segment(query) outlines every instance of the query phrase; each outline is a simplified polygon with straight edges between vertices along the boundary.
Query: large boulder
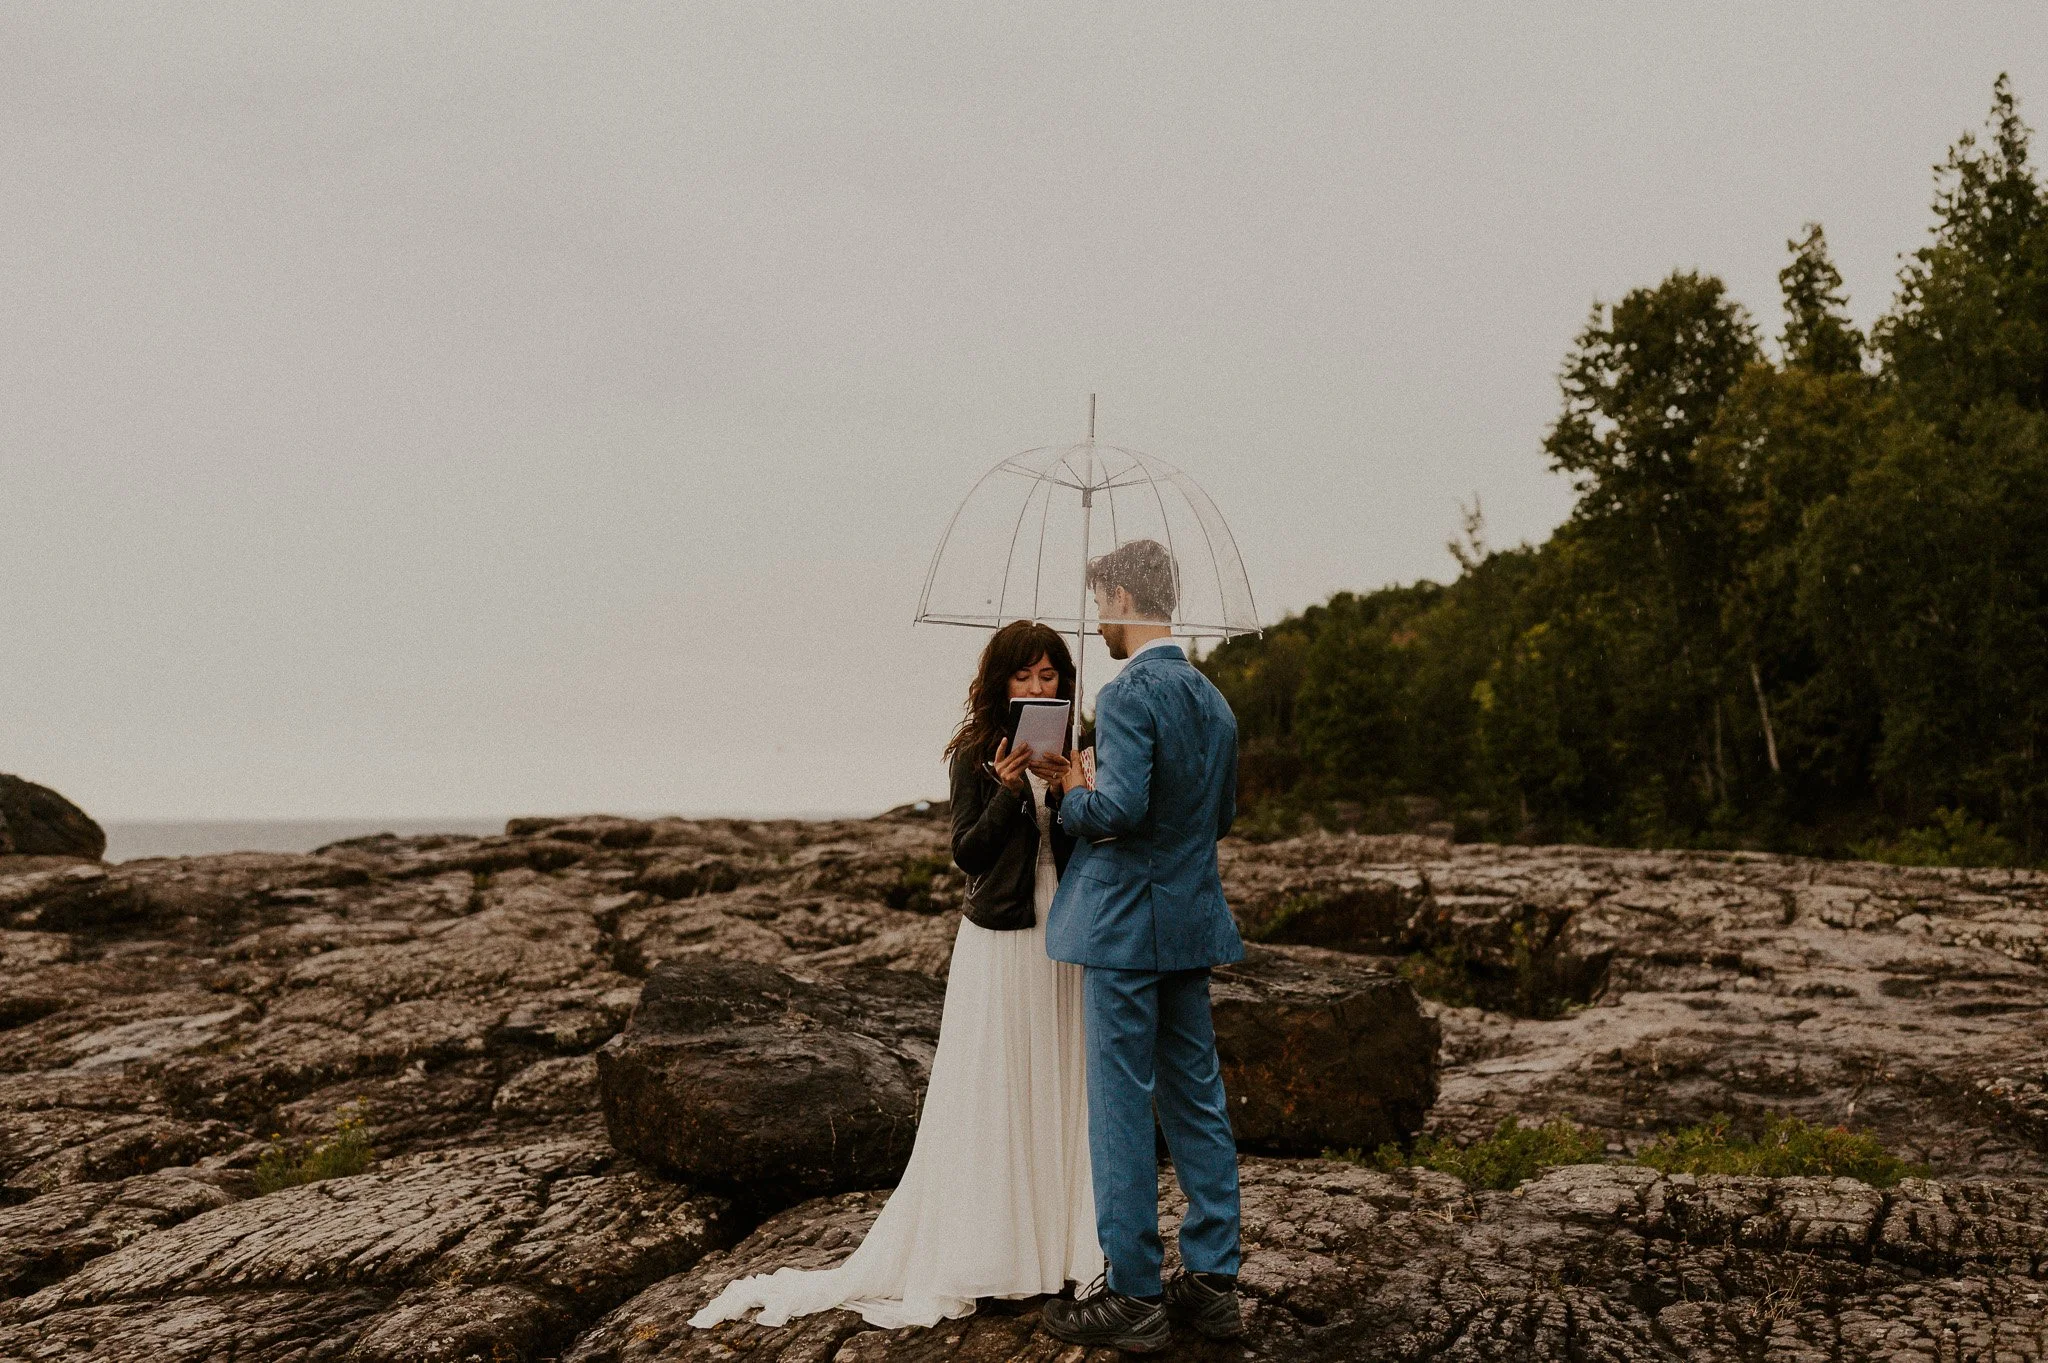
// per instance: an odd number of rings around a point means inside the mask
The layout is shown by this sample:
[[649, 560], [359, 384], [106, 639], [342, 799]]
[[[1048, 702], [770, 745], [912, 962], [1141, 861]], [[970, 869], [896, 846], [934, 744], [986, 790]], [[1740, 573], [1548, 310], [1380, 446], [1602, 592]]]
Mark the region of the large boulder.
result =
[[106, 834], [95, 821], [58, 792], [15, 776], [0, 773], [0, 856], [72, 856], [98, 860], [105, 854]]
[[[630, 1026], [598, 1052], [599, 1083], [613, 1144], [702, 1185], [728, 1189], [758, 1205], [783, 1206], [807, 1196], [892, 1184], [907, 1163], [938, 1032], [943, 989], [933, 981], [904, 971], [850, 970], [814, 983], [758, 963], [689, 956], [656, 969]], [[1244, 963], [1216, 971], [1213, 992], [1219, 1048], [1238, 1142], [1263, 1153], [1315, 1154], [1327, 1149], [1366, 1149], [1415, 1136], [1436, 1093], [1437, 1023], [1423, 1015], [1408, 983], [1357, 957], [1305, 948], [1254, 948]]]
[[1244, 962], [1215, 971], [1212, 982], [1213, 1013], [1234, 1131], [1241, 1148], [1262, 1153], [1313, 1155], [1329, 1149], [1369, 1151], [1386, 1142], [1408, 1142], [1419, 1132], [1437, 1093], [1440, 1024], [1424, 1014], [1408, 982], [1356, 956], [1310, 948], [1251, 947]]
[[824, 981], [805, 981], [766, 964], [686, 956], [654, 970], [629, 1027], [598, 1051], [598, 1075], [606, 1121], [614, 1146], [675, 1171], [697, 1185], [728, 1189], [752, 1202], [782, 1205], [820, 1193], [895, 1183], [908, 1161], [938, 1031], [944, 991], [937, 982], [908, 972], [861, 969]]

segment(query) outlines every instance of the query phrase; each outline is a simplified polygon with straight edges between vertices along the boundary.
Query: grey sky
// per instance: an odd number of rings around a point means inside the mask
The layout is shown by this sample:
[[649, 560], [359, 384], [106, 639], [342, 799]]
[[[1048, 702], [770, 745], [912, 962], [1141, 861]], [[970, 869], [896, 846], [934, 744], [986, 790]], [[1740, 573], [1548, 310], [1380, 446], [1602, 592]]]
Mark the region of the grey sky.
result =
[[2036, 3], [1479, 6], [1247, 5], [236, 5], [8, 4], [0, 17], [0, 767], [59, 787], [102, 818], [867, 809], [941, 791], [938, 758], [981, 636], [908, 624], [930, 549], [959, 495], [995, 459], [1081, 433], [1087, 392], [1102, 393], [1102, 436], [1180, 463], [1231, 519], [1267, 619], [1343, 588], [1448, 574], [1459, 499], [1481, 494], [1495, 543], [1543, 537], [1569, 505], [1539, 454], [1560, 357], [1591, 303], [1685, 266], [1719, 272], [1773, 331], [1784, 239], [1822, 219], [1864, 321], [1886, 305], [1898, 253], [1923, 239], [1933, 161], [1986, 111], [1995, 74], [2009, 69], [2033, 123], [2048, 109], [2048, 8]]

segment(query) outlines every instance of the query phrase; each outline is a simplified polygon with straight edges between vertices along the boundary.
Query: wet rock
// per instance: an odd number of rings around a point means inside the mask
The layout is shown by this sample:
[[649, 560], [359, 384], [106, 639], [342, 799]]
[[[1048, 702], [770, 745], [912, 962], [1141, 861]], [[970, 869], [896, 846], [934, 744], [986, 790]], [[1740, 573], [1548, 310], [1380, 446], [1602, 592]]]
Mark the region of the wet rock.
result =
[[68, 1275], [86, 1262], [154, 1231], [233, 1202], [253, 1192], [253, 1184], [246, 1174], [181, 1168], [134, 1176], [112, 1182], [77, 1182], [20, 1206], [0, 1208], [0, 1296], [24, 1294]]
[[224, 1297], [250, 1303], [283, 1293], [299, 1300], [292, 1312], [354, 1337], [355, 1359], [459, 1358], [478, 1341], [503, 1345], [500, 1356], [525, 1359], [558, 1347], [572, 1329], [640, 1288], [687, 1266], [724, 1239], [725, 1205], [637, 1170], [598, 1144], [557, 1142], [510, 1149], [422, 1157], [370, 1173], [298, 1187], [209, 1210], [99, 1257], [66, 1278], [0, 1310], [0, 1356], [33, 1355], [32, 1347], [98, 1330], [96, 1358], [154, 1358], [156, 1328], [130, 1309], [147, 1303], [161, 1316], [196, 1313], [206, 1357], [227, 1357], [234, 1328], [198, 1304]]
[[1328, 1149], [1372, 1150], [1384, 1142], [1408, 1142], [1419, 1131], [1436, 1096], [1439, 1024], [1423, 1013], [1408, 982], [1357, 957], [1306, 948], [1250, 948], [1244, 962], [1213, 972], [1212, 1007], [1234, 1131], [1241, 1149], [1267, 1153], [1316, 1154]]
[[[938, 1028], [943, 991], [935, 982], [894, 973], [851, 971], [810, 982], [770, 967], [692, 957], [666, 964], [651, 977], [632, 1025], [597, 1055], [608, 1126], [618, 1147], [703, 1182], [778, 1205], [807, 1195], [893, 1182], [907, 1159]], [[1212, 990], [1219, 1048], [1237, 1136], [1246, 1149], [1292, 1153], [1375, 1146], [1414, 1137], [1435, 1094], [1438, 1025], [1423, 1015], [1407, 982], [1356, 957], [1302, 948], [1255, 948], [1243, 964], [1216, 971]]]
[[0, 773], [0, 856], [72, 856], [97, 861], [104, 855], [106, 844], [105, 832], [84, 812], [58, 792], [16, 776]]
[[150, 911], [149, 900], [140, 892], [134, 877], [91, 863], [64, 860], [53, 865], [49, 859], [24, 859], [17, 869], [9, 866], [14, 858], [0, 858], [0, 925], [18, 930], [66, 932], [146, 920]]
[[0, 1074], [0, 1201], [46, 1194], [81, 1183], [116, 1180], [176, 1165], [188, 1164], [245, 1141], [245, 1134], [223, 1123], [189, 1122], [172, 1117], [147, 1089], [116, 1070]]
[[607, 1126], [614, 1145], [696, 1182], [772, 1204], [830, 1191], [894, 1182], [908, 1158], [939, 1025], [944, 989], [933, 981], [899, 972], [865, 970], [814, 982], [756, 963], [690, 957], [666, 963], [650, 977], [629, 1027], [598, 1052], [598, 1074]]
[[[2048, 1177], [2048, 1083], [2039, 1036], [2048, 983], [2048, 877], [2037, 872], [1921, 870], [1739, 854], [1663, 853], [1318, 835], [1223, 849], [1226, 887], [1250, 934], [1288, 910], [1272, 938], [1308, 941], [1253, 961], [1236, 1021], [1229, 971], [1217, 976], [1225, 1059], [1289, 1037], [1327, 1125], [1376, 1036], [1414, 1038], [1413, 1019], [1358, 1024], [1344, 998], [1391, 1004], [1393, 973], [1412, 981], [1444, 1034], [1430, 1132], [1465, 1141], [1507, 1117], [1572, 1116], [1618, 1153], [1724, 1110], [1745, 1127], [1777, 1112], [1865, 1131], [1941, 1176], [1880, 1191], [1832, 1180], [1665, 1179], [1640, 1170], [1556, 1171], [1512, 1194], [1473, 1193], [1426, 1176], [1247, 1157], [1248, 1275], [1267, 1357], [1953, 1357], [2040, 1356], [2040, 1188]], [[944, 976], [958, 917], [938, 903], [944, 824], [910, 817], [867, 821], [623, 820], [600, 817], [517, 823], [500, 837], [357, 838], [306, 857], [252, 853], [102, 865], [77, 857], [0, 855], [0, 1192], [15, 1283], [47, 1292], [93, 1281], [94, 1265], [169, 1250], [170, 1278], [7, 1316], [0, 1357], [177, 1359], [467, 1355], [539, 1361], [586, 1342], [645, 1343], [589, 1329], [623, 1279], [584, 1293], [508, 1265], [580, 1173], [536, 1174], [543, 1193], [457, 1227], [408, 1200], [406, 1214], [453, 1237], [406, 1268], [351, 1239], [365, 1213], [341, 1182], [314, 1185], [276, 1225], [233, 1199], [272, 1134], [315, 1143], [350, 1115], [365, 1120], [383, 1180], [438, 1161], [523, 1161], [534, 1148], [576, 1148], [607, 1164], [587, 1176], [637, 1198], [694, 1197], [687, 1186], [607, 1153], [592, 1053], [625, 1024], [645, 977], [672, 960], [751, 961], [813, 980], [874, 966], [931, 991]], [[843, 1317], [727, 1341], [795, 1359], [1059, 1357], [1028, 1311], [894, 1339]], [[177, 1237], [233, 1212], [255, 1276], [236, 1281]], [[1237, 1113], [1246, 1145], [1313, 1150], [1280, 1100], [1274, 1114]], [[639, 1224], [614, 1200], [560, 1238], [631, 1261], [597, 1226]], [[654, 868], [716, 866], [726, 873], [668, 899]], [[642, 1307], [690, 1276], [648, 1269]], [[1272, 972], [1290, 961], [1319, 974], [1294, 996]], [[421, 1198], [454, 1207], [471, 1199], [447, 1175]], [[815, 1246], [851, 1245], [845, 1220], [817, 1223]], [[336, 1267], [328, 1243], [365, 1257], [362, 1279]], [[1285, 1093], [1239, 1075], [1235, 1096]], [[1360, 1125], [1330, 1146], [1373, 1145]]]
[[[1388, 1175], [1334, 1162], [1248, 1159], [1243, 1163], [1245, 1339], [1216, 1345], [1179, 1331], [1172, 1356], [1198, 1360], [1484, 1359], [1743, 1360], [1762, 1356], [1855, 1359], [1950, 1356], [1959, 1337], [2023, 1360], [2043, 1357], [2048, 1308], [2035, 1273], [2040, 1192], [1912, 1182], [1885, 1194], [1848, 1181], [1667, 1178], [1637, 1167], [1577, 1166], [1552, 1171], [1514, 1194], [1470, 1191], [1450, 1177], [1415, 1170]], [[564, 1363], [795, 1359], [977, 1363], [981, 1360], [1078, 1358], [1040, 1329], [1036, 1302], [1015, 1313], [985, 1312], [927, 1330], [874, 1331], [849, 1312], [830, 1312], [771, 1329], [739, 1321], [696, 1331], [687, 1319], [731, 1279], [784, 1266], [830, 1267], [853, 1249], [878, 1211], [879, 1197], [857, 1194], [803, 1204], [763, 1224], [751, 1237], [625, 1302], [580, 1338]], [[1168, 1244], [1182, 1206], [1169, 1174], [1162, 1182]]]
[[593, 1056], [580, 1055], [542, 1060], [516, 1073], [496, 1090], [491, 1100], [491, 1111], [502, 1117], [550, 1117], [594, 1113], [600, 1110], [596, 1060]]
[[800, 1319], [773, 1331], [733, 1323], [709, 1333], [692, 1329], [687, 1321], [730, 1281], [783, 1268], [814, 1270], [835, 1266], [856, 1248], [887, 1199], [886, 1192], [854, 1192], [808, 1202], [767, 1219], [735, 1247], [707, 1255], [693, 1271], [664, 1279], [616, 1310], [581, 1337], [562, 1363], [624, 1363], [691, 1356], [709, 1348], [727, 1348], [731, 1352], [706, 1356], [744, 1360], [833, 1359], [840, 1344], [869, 1328], [853, 1312], [837, 1311]]
[[1462, 1141], [1485, 1135], [1502, 1119], [1568, 1116], [1631, 1151], [1668, 1129], [1728, 1112], [1752, 1123], [1774, 1113], [1870, 1131], [1896, 1152], [1945, 1172], [2048, 1175], [2048, 1131], [2028, 1103], [2028, 1084], [2041, 1082], [2039, 1023], [2048, 980], [2048, 877], [2038, 871], [1913, 869], [1742, 853], [1665, 853], [1569, 847], [1446, 846], [1409, 862], [1407, 840], [1317, 835], [1258, 847], [1225, 845], [1225, 888], [1250, 925], [1274, 922], [1289, 904], [1334, 904], [1375, 895], [1404, 905], [1397, 932], [1331, 939], [1375, 954], [1394, 949], [1444, 1028], [1444, 1070], [1429, 1129]]

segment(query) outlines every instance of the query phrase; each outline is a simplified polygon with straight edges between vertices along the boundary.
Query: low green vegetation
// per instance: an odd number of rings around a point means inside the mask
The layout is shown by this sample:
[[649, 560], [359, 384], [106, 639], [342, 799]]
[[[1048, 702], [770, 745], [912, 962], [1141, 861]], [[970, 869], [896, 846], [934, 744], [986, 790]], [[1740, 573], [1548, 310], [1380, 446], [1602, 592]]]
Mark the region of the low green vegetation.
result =
[[1926, 1169], [1899, 1160], [1867, 1133], [1813, 1125], [1793, 1116], [1769, 1118], [1760, 1135], [1753, 1138], [1733, 1133], [1729, 1117], [1721, 1116], [1700, 1124], [1669, 1133], [1636, 1154], [1635, 1162], [1667, 1172], [1702, 1174], [1742, 1174], [1775, 1177], [1802, 1175], [1848, 1177], [1882, 1188], [1891, 1186], [1904, 1177], [1926, 1173]]
[[1927, 825], [1909, 830], [1893, 840], [1860, 844], [1853, 850], [1865, 859], [1906, 866], [1972, 867], [1998, 867], [2018, 865], [2022, 860], [2018, 847], [1961, 809], [1938, 808]]
[[1602, 1162], [1602, 1142], [1566, 1120], [1553, 1120], [1536, 1127], [1523, 1127], [1515, 1117], [1503, 1119], [1491, 1137], [1460, 1147], [1446, 1138], [1424, 1136], [1409, 1153], [1392, 1143], [1382, 1145], [1367, 1159], [1359, 1159], [1355, 1151], [1345, 1156], [1387, 1171], [1405, 1167], [1424, 1167], [1455, 1176], [1475, 1188], [1510, 1189], [1534, 1176], [1541, 1167]]
[[[1728, 1116], [1720, 1117], [1661, 1136], [1627, 1162], [1671, 1173], [1849, 1177], [1883, 1188], [1927, 1170], [1898, 1159], [1868, 1134], [1813, 1125], [1795, 1117], [1770, 1117], [1755, 1138], [1736, 1133]], [[1325, 1151], [1323, 1157], [1367, 1164], [1388, 1172], [1407, 1167], [1427, 1168], [1455, 1176], [1475, 1188], [1510, 1190], [1546, 1167], [1607, 1162], [1600, 1139], [1562, 1118], [1528, 1128], [1511, 1116], [1500, 1123], [1491, 1136], [1462, 1147], [1443, 1137], [1425, 1136], [1410, 1150], [1388, 1143], [1366, 1156], [1357, 1150]]]
[[285, 1188], [327, 1179], [363, 1173], [375, 1159], [362, 1110], [359, 1106], [343, 1115], [333, 1134], [322, 1140], [289, 1143], [276, 1135], [259, 1159], [254, 1172], [259, 1193], [266, 1194]]
[[1591, 981], [1567, 979], [1541, 923], [1519, 922], [1511, 925], [1509, 957], [1505, 965], [1478, 960], [1458, 941], [1447, 942], [1409, 955], [1400, 962], [1398, 972], [1418, 994], [1453, 1007], [1477, 1006], [1526, 1018], [1557, 1019], [1589, 996]]
[[1247, 930], [1246, 939], [1257, 942], [1287, 942], [1289, 928], [1298, 920], [1328, 906], [1329, 896], [1312, 892], [1287, 898], [1266, 920]]
[[937, 879], [953, 870], [950, 856], [941, 853], [925, 856], [905, 859], [900, 866], [896, 884], [885, 890], [885, 902], [892, 908], [924, 914], [936, 912], [943, 906], [934, 901], [933, 890]]
[[1767, 328], [1713, 276], [1683, 269], [1596, 306], [1561, 361], [1558, 411], [1535, 457], [1573, 482], [1574, 510], [1541, 544], [1490, 546], [1476, 502], [1455, 544], [1456, 577], [1344, 593], [1213, 650], [1200, 664], [1230, 702], [1239, 722], [1241, 829], [1248, 838], [1290, 836], [1339, 803], [1377, 819], [1426, 806], [1465, 839], [1772, 850], [1937, 865], [2023, 865], [2048, 859], [2048, 441], [2048, 196], [2011, 83], [1999, 79], [1985, 130], [1959, 139], [1938, 171], [1929, 232], [1904, 253], [1894, 296], [1867, 330], [1856, 325], [1819, 223], [1792, 234], [1780, 280], [1782, 325]]
[[1473, 1007], [1479, 1003], [1472, 976], [1470, 959], [1461, 945], [1452, 941], [1405, 957], [1399, 967], [1399, 975], [1408, 981], [1417, 994], [1453, 1007]]

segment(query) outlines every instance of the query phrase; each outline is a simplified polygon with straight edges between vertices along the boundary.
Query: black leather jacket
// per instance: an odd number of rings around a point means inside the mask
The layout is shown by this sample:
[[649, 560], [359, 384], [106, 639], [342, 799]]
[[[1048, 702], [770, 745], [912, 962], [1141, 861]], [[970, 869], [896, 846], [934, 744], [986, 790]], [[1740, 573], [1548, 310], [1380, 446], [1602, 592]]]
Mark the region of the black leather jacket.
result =
[[[1031, 798], [1003, 787], [985, 761], [969, 753], [956, 754], [951, 767], [951, 827], [953, 860], [967, 876], [966, 918], [982, 927], [994, 930], [1023, 930], [1036, 925], [1034, 890], [1039, 834]], [[1048, 789], [1047, 801], [1053, 812], [1053, 851], [1056, 868], [1063, 873], [1075, 842], [1058, 825], [1059, 791]]]

